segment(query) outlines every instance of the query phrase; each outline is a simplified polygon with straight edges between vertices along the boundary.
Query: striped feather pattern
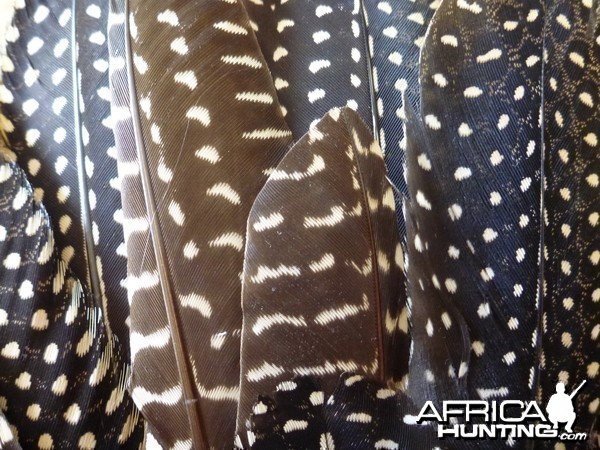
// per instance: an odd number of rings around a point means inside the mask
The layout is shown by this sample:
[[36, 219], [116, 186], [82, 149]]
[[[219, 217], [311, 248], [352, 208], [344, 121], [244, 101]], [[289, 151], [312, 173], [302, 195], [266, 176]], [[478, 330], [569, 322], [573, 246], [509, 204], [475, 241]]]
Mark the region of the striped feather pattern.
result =
[[354, 371], [385, 380], [401, 381], [400, 376], [406, 372], [408, 340], [403, 291], [403, 257], [395, 226], [395, 208], [392, 189], [387, 183], [382, 155], [367, 128], [354, 111], [345, 108], [332, 110], [320, 121], [292, 148], [270, 176], [254, 204], [249, 216], [243, 282], [242, 372], [238, 426], [242, 424], [258, 394], [266, 392], [289, 374], [318, 376], [325, 391], [331, 393], [341, 372]]

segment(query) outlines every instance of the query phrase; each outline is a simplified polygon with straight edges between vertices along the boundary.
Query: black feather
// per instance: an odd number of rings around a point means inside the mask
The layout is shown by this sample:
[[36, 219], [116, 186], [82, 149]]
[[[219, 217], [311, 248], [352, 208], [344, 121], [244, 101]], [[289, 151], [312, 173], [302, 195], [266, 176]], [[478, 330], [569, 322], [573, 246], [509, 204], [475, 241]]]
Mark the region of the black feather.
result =
[[289, 1], [271, 0], [261, 1], [243, 0], [244, 4], [254, 24], [255, 33], [273, 77], [286, 120], [296, 139], [300, 139], [310, 127], [332, 108], [348, 106], [358, 112], [365, 122], [371, 124], [371, 107], [367, 61], [367, 38], [363, 25], [362, 12], [358, 2], [351, 0], [340, 0], [324, 2], [313, 0]]

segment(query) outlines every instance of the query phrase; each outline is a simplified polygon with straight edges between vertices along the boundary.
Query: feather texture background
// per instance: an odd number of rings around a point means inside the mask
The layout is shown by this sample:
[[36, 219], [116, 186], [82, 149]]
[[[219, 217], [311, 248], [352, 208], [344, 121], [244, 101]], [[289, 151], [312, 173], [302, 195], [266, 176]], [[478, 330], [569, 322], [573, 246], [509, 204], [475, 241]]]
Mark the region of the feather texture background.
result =
[[[582, 379], [589, 382], [576, 398], [576, 430], [590, 433], [590, 441], [572, 446], [584, 449], [598, 439], [600, 298], [598, 213], [600, 36], [598, 0], [378, 1], [236, 0], [185, 2], [15, 0], [16, 16], [7, 31], [7, 57], [1, 56], [0, 129], [12, 144], [0, 166], [0, 448], [139, 447], [144, 432], [146, 448], [228, 448], [253, 444], [255, 448], [429, 448], [455, 445], [435, 442], [428, 429], [411, 426], [416, 405], [448, 399], [534, 399], [544, 405], [560, 379], [570, 392]], [[552, 444], [510, 439], [485, 446], [558, 448]], [[132, 362], [130, 390], [147, 423], [143, 421], [126, 390]], [[382, 157], [398, 190], [393, 194]], [[374, 139], [360, 117], [374, 127]]]
[[405, 373], [408, 353], [402, 252], [396, 232], [393, 193], [385, 178], [385, 168], [381, 153], [367, 128], [354, 111], [345, 108], [332, 110], [295, 145], [272, 173], [255, 201], [249, 216], [243, 282], [242, 372], [238, 426], [242, 425], [258, 395], [285, 379], [290, 374], [319, 376], [326, 394], [332, 392], [340, 374], [345, 371], [356, 371], [384, 381], [391, 380], [399, 382]]
[[[291, 135], [283, 119], [267, 69], [241, 4], [222, 2], [191, 3], [174, 1], [158, 4], [130, 2], [130, 17], [123, 7], [117, 10], [114, 21], [130, 27], [121, 38], [115, 28], [115, 52], [112, 60], [115, 70], [111, 82], [120, 119], [116, 119], [117, 142], [123, 182], [124, 222], [130, 261], [128, 283], [131, 306], [132, 340], [132, 395], [148, 422], [153, 441], [165, 446], [228, 448], [233, 444], [236, 404], [238, 398], [241, 318], [240, 297], [245, 225], [249, 209], [264, 180], [290, 145]], [[119, 38], [125, 52], [117, 55]]]

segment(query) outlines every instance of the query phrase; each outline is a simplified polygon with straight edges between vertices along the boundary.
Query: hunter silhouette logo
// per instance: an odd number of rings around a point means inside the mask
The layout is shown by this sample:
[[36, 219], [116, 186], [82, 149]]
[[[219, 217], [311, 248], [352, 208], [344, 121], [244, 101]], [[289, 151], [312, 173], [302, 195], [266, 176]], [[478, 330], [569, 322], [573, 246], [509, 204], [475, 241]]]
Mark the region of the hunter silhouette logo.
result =
[[565, 432], [572, 433], [572, 427], [575, 421], [576, 416], [572, 402], [572, 400], [586, 382], [585, 379], [569, 396], [565, 392], [565, 385], [561, 382], [557, 383], [556, 388], [556, 393], [552, 395], [546, 408], [549, 420], [553, 423], [553, 429], [558, 429], [558, 423], [566, 423]]
[[[426, 401], [416, 419], [416, 423], [428, 423], [437, 422], [437, 436], [441, 439], [449, 438], [460, 439], [503, 439], [509, 441], [520, 439], [558, 439], [562, 441], [582, 441], [587, 439], [587, 433], [572, 431], [576, 416], [573, 399], [586, 383], [585, 379], [569, 394], [565, 393], [565, 385], [561, 381], [556, 386], [556, 391], [548, 401], [545, 414], [537, 401], [505, 400], [445, 400], [440, 407], [436, 407], [432, 401]], [[559, 424], [565, 424], [563, 433], [559, 431]]]

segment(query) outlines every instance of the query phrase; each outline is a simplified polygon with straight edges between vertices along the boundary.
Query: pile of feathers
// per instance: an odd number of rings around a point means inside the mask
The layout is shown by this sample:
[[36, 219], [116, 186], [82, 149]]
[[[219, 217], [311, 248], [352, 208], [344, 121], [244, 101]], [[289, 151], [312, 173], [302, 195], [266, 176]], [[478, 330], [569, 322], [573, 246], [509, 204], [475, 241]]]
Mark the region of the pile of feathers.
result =
[[[2, 0], [0, 62], [0, 449], [343, 449], [598, 448], [599, 442], [600, 335], [600, 2], [596, 0], [119, 0]], [[588, 436], [578, 443], [514, 438], [479, 441], [438, 439], [435, 424], [415, 420], [425, 402], [440, 406], [444, 400], [536, 401], [545, 406], [559, 381], [571, 392], [586, 379], [586, 384], [574, 398], [575, 430]]]

